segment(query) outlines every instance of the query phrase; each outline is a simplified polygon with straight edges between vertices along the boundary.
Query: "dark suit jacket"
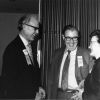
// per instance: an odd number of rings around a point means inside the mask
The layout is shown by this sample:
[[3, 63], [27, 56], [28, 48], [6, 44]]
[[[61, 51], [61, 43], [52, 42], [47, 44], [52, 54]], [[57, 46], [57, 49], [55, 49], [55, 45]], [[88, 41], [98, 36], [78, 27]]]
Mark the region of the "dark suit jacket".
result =
[[7, 47], [5, 50], [3, 57], [3, 61], [2, 76], [2, 90], [4, 94], [4, 97], [7, 98], [34, 98], [36, 93], [37, 90], [38, 92], [38, 87], [39, 87], [41, 83], [40, 77], [41, 73], [40, 75], [40, 70], [37, 62], [36, 45], [32, 45], [32, 49], [33, 53], [34, 64], [32, 64], [28, 65], [24, 54], [23, 51], [24, 48], [25, 50], [25, 47], [22, 41], [18, 35]]
[[92, 71], [87, 77], [84, 84], [84, 88], [83, 99], [86, 100], [100, 100], [100, 58], [96, 60], [94, 65]]
[[[63, 56], [63, 55], [65, 48], [61, 48], [57, 50], [54, 54], [54, 56], [52, 60], [50, 68], [48, 74], [48, 84], [47, 85], [48, 89], [47, 92], [48, 90], [47, 94], [49, 99], [55, 99], [57, 94], [58, 83], [59, 79], [60, 68]], [[89, 61], [90, 56], [89, 58], [89, 53], [86, 49], [80, 48], [77, 49], [76, 57], [75, 70], [75, 74], [77, 81], [78, 85], [83, 79], [85, 79], [89, 71], [89, 65], [88, 67]], [[83, 60], [83, 66], [79, 67], [78, 66], [77, 56], [82, 56]]]

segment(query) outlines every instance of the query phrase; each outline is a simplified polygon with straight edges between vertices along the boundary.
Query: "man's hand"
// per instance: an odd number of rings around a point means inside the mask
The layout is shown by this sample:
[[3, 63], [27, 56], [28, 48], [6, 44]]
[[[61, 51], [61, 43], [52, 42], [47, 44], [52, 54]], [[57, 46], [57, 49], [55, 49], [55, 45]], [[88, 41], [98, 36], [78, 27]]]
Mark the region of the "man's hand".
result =
[[83, 89], [79, 89], [77, 90], [79, 91], [74, 94], [73, 95], [71, 98], [73, 100], [82, 100], [82, 94], [84, 90]]
[[75, 89], [79, 91], [74, 94], [73, 95], [71, 98], [73, 100], [82, 100], [82, 94], [84, 90], [84, 80], [82, 80], [79, 84], [78, 88]]
[[46, 94], [45, 95], [45, 90], [41, 87], [39, 87], [39, 92], [36, 93], [36, 95], [35, 100], [40, 100], [44, 99]]
[[78, 88], [81, 89], [85, 88], [84, 87], [84, 80], [82, 80], [79, 84]]

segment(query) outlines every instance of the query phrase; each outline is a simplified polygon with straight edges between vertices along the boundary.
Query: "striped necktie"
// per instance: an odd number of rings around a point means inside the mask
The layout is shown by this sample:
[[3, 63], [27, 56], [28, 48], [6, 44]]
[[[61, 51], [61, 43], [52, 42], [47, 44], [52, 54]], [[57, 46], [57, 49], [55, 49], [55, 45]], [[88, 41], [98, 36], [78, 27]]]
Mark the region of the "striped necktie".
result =
[[28, 44], [27, 47], [28, 52], [31, 60], [33, 63], [33, 57], [31, 44]]

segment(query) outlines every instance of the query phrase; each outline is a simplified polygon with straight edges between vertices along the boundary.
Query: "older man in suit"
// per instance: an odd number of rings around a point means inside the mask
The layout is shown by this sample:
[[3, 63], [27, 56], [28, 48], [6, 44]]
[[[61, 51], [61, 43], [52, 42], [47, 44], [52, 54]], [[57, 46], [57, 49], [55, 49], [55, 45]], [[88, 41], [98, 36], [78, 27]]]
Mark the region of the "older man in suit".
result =
[[44, 92], [40, 87], [40, 91], [39, 92], [39, 88], [41, 85], [41, 71], [38, 64], [37, 59], [37, 42], [33, 42], [35, 41], [38, 34], [39, 24], [39, 23], [37, 15], [31, 14], [33, 15], [28, 15], [22, 16], [18, 23], [19, 34], [18, 35], [7, 47], [4, 52], [3, 59], [2, 77], [2, 90], [4, 95], [2, 96], [5, 98], [12, 99], [34, 99], [36, 95], [37, 92], [41, 93], [41, 90], [43, 94]]
[[65, 46], [57, 50], [56, 51], [53, 56], [49, 72], [48, 73], [48, 90], [47, 88], [48, 99], [53, 99], [68, 100], [72, 100], [74, 94], [81, 92], [81, 89], [79, 88], [79, 84], [86, 78], [89, 72], [89, 59], [90, 61], [89, 51], [85, 49], [78, 46], [79, 33], [78, 29], [71, 25], [67, 25], [69, 26], [65, 26], [63, 30], [63, 35], [62, 35], [65, 42]]

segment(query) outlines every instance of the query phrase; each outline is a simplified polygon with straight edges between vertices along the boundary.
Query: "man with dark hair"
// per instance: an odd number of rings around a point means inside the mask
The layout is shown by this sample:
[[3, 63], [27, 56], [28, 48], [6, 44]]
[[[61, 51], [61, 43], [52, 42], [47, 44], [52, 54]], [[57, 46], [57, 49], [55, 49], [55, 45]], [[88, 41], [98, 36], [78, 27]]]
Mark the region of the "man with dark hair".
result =
[[84, 80], [87, 76], [89, 72], [89, 59], [90, 61], [89, 51], [85, 49], [78, 46], [79, 38], [79, 32], [77, 28], [72, 25], [68, 25], [64, 27], [62, 36], [65, 43], [65, 44], [66, 45], [61, 48], [57, 49], [54, 53], [51, 63], [50, 69], [48, 73], [48, 89], [47, 96], [48, 94], [48, 99], [52, 99], [67, 100], [72, 100], [73, 98], [76, 99], [73, 96], [81, 92], [82, 90], [81, 88], [80, 90], [80, 85]]
[[2, 90], [4, 95], [3, 96], [4, 98], [13, 99], [34, 99], [36, 96], [36, 94], [39, 90], [39, 93], [43, 93], [43, 97], [45, 94], [45, 93], [43, 89], [38, 87], [42, 86], [41, 85], [41, 71], [38, 64], [37, 59], [37, 44], [35, 41], [35, 40], [39, 33], [38, 34], [39, 29], [39, 25], [38, 16], [33, 14], [32, 15], [28, 15], [22, 16], [18, 23], [19, 34], [18, 35], [6, 48], [3, 55], [3, 59], [2, 76]]

